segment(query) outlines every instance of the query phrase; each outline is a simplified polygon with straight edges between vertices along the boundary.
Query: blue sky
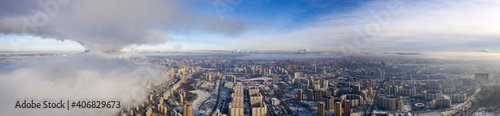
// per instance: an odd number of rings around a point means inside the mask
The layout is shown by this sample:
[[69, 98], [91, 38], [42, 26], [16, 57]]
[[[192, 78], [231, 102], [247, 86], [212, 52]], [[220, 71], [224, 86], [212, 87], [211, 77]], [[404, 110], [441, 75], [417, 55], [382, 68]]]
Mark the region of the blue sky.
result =
[[[219, 23], [211, 25], [217, 27], [242, 23], [245, 27], [241, 33], [229, 35], [208, 30], [204, 27], [178, 26], [165, 31], [165, 43], [156, 42], [132, 44], [125, 48], [142, 51], [156, 50], [171, 51], [208, 50], [271, 50], [294, 51], [304, 48], [325, 51], [337, 51], [345, 45], [354, 46], [354, 50], [410, 51], [474, 51], [482, 49], [500, 49], [497, 45], [500, 44], [500, 28], [499, 21], [500, 2], [492, 0], [480, 0], [476, 1], [458, 0], [453, 1], [449, 0], [438, 1], [426, 0], [419, 1], [405, 0], [394, 0], [390, 1], [378, 0], [263, 0], [255, 1], [243, 0], [238, 4], [227, 4], [232, 10], [223, 13]], [[10, 35], [0, 34], [0, 49], [4, 51], [15, 50], [71, 50], [80, 51], [87, 49], [73, 40], [59, 41], [24, 35]], [[214, 0], [194, 1], [181, 2], [177, 5], [188, 11], [217, 17], [220, 15], [213, 4]], [[356, 28], [366, 33], [371, 30], [377, 32], [367, 36], [369, 41], [355, 41], [360, 39], [357, 35]], [[382, 14], [389, 9], [390, 5], [397, 6], [398, 13]], [[386, 25], [380, 26], [379, 18], [385, 19], [388, 15], [390, 19]], [[21, 41], [12, 42], [13, 39], [21, 39]], [[359, 42], [367, 44], [360, 47]], [[377, 23], [379, 27], [371, 25]]]

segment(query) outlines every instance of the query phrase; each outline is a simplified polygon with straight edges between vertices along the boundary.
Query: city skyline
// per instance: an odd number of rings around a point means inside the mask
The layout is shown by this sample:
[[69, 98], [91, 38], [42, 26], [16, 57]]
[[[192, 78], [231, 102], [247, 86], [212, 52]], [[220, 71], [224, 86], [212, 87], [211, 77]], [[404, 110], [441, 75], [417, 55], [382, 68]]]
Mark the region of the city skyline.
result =
[[13, 116], [21, 115], [82, 116], [94, 115], [131, 116], [325, 116], [373, 116], [377, 115], [428, 116], [495, 116], [500, 114], [500, 61], [500, 14], [500, 1], [496, 0], [260, 0], [74, 0], [1, 0], [0, 6], [0, 115]]

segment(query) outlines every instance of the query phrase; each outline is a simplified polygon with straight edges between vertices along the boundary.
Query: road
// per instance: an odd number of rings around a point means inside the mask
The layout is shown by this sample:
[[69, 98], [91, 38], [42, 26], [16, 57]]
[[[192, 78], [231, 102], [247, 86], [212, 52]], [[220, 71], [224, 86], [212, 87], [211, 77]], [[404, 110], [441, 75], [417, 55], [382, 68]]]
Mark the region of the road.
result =
[[384, 81], [382, 84], [378, 84], [375, 89], [376, 91], [375, 95], [372, 97], [372, 102], [371, 106], [372, 105], [370, 109], [369, 108], [369, 112], [368, 115], [371, 116], [374, 110], [375, 110], [375, 106], [377, 105], [378, 101], [379, 100], [375, 101], [375, 98], [376, 100], [380, 91], [380, 88], [384, 85], [386, 84], [385, 78]]
[[222, 89], [224, 85], [223, 82], [222, 76], [223, 75], [219, 76], [219, 80], [218, 89], [216, 90], [218, 90], [217, 94], [217, 98], [216, 103], [214, 107], [210, 113], [210, 115], [208, 116], [212, 116], [214, 112], [217, 108], [217, 106], [219, 106], [220, 95], [221, 89]]

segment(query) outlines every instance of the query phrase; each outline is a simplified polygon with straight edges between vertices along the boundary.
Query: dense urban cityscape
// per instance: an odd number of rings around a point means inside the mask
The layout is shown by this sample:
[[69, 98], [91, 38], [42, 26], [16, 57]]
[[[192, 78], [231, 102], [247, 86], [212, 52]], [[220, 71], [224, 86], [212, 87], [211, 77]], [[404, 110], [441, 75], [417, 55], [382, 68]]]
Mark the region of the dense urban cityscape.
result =
[[225, 116], [496, 116], [500, 115], [500, 16], [500, 0], [0, 0], [0, 116]]
[[[162, 76], [170, 77], [168, 79], [149, 79], [146, 86], [148, 95], [144, 102], [139, 104], [125, 106], [116, 114], [123, 116], [136, 115], [213, 116], [269, 116], [304, 116], [375, 115], [402, 115], [406, 116], [417, 115], [473, 115], [487, 112], [496, 114], [496, 107], [489, 107], [481, 103], [492, 93], [491, 89], [497, 85], [497, 77], [486, 72], [482, 72], [477, 68], [478, 64], [461, 60], [449, 59], [418, 58], [403, 55], [369, 56], [352, 56], [348, 58], [279, 59], [246, 59], [241, 56], [252, 55], [237, 53], [184, 55], [162, 55], [162, 53], [153, 53], [143, 57], [132, 57], [128, 60], [134, 61], [136, 66], [156, 66], [155, 70], [160, 71]], [[19, 55], [2, 55], [2, 62], [35, 61], [33, 55], [21, 54]], [[39, 54], [34, 56], [45, 57], [69, 54]], [[307, 53], [292, 53], [296, 55], [316, 55]]]

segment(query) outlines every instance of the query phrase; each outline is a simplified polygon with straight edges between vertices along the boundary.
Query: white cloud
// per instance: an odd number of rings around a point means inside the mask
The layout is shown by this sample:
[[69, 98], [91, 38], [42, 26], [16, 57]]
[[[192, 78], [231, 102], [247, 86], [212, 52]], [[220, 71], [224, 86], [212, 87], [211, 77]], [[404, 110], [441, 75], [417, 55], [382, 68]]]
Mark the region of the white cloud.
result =
[[[472, 51], [485, 47], [498, 49], [500, 34], [500, 14], [500, 2], [493, 0], [473, 0], [442, 1], [426, 0], [423, 1], [395, 0], [400, 2], [399, 12], [395, 14], [389, 15], [391, 19], [386, 27], [381, 26], [379, 35], [372, 36], [370, 41], [362, 50], [378, 49], [381, 50], [408, 50], [437, 51]], [[390, 9], [389, 5], [395, 2], [389, 1], [378, 0], [364, 3], [359, 7], [351, 11], [339, 13], [335, 12], [331, 14], [318, 17], [318, 21], [307, 24], [308, 27], [292, 32], [282, 34], [266, 35], [263, 37], [254, 36], [244, 38], [244, 42], [234, 43], [246, 47], [238, 49], [269, 49], [290, 50], [304, 48], [310, 48], [320, 50], [339, 50], [338, 47], [342, 43], [354, 45], [354, 39], [356, 35], [354, 28], [365, 29], [366, 25], [373, 24], [378, 24], [376, 17], [380, 16], [385, 19], [383, 15], [376, 14], [372, 16], [372, 12], [378, 12]], [[373, 32], [374, 27], [370, 27]]]
[[[218, 33], [230, 36], [234, 36], [241, 33], [249, 27], [248, 22], [228, 16], [223, 21], [212, 11], [197, 11], [184, 6], [191, 5], [184, 2], [195, 2], [193, 1], [172, 1], [144, 0], [140, 1], [130, 0], [108, 0], [104, 1], [98, 0], [72, 0], [67, 3], [56, 0], [40, 1], [41, 5], [37, 2], [18, 2], [16, 0], [10, 1], [3, 1], [0, 6], [6, 13], [0, 13], [0, 33], [9, 34], [28, 35], [60, 40], [72, 40], [81, 44], [86, 48], [94, 51], [115, 52], [120, 50], [125, 47], [132, 45], [153, 45], [165, 42], [168, 37], [168, 32], [176, 30], [198, 30], [211, 33]], [[48, 6], [49, 11], [43, 7]]]
[[0, 70], [0, 92], [2, 95], [0, 98], [0, 112], [4, 115], [114, 115], [120, 112], [120, 108], [102, 109], [72, 109], [68, 110], [50, 109], [22, 109], [14, 107], [17, 100], [39, 100], [38, 102], [45, 100], [51, 100], [55, 101], [62, 100], [68, 100], [72, 101], [83, 100], [116, 100], [121, 101], [122, 107], [134, 105], [144, 102], [147, 98], [145, 88], [146, 80], [151, 79], [168, 79], [168, 77], [162, 77], [159, 72], [149, 67], [140, 67], [134, 66], [134, 63], [124, 58], [129, 55], [125, 54], [118, 57], [114, 56], [104, 56], [90, 53], [61, 57], [47, 57], [33, 63], [32, 62], [18, 63], [10, 66], [4, 67]]

